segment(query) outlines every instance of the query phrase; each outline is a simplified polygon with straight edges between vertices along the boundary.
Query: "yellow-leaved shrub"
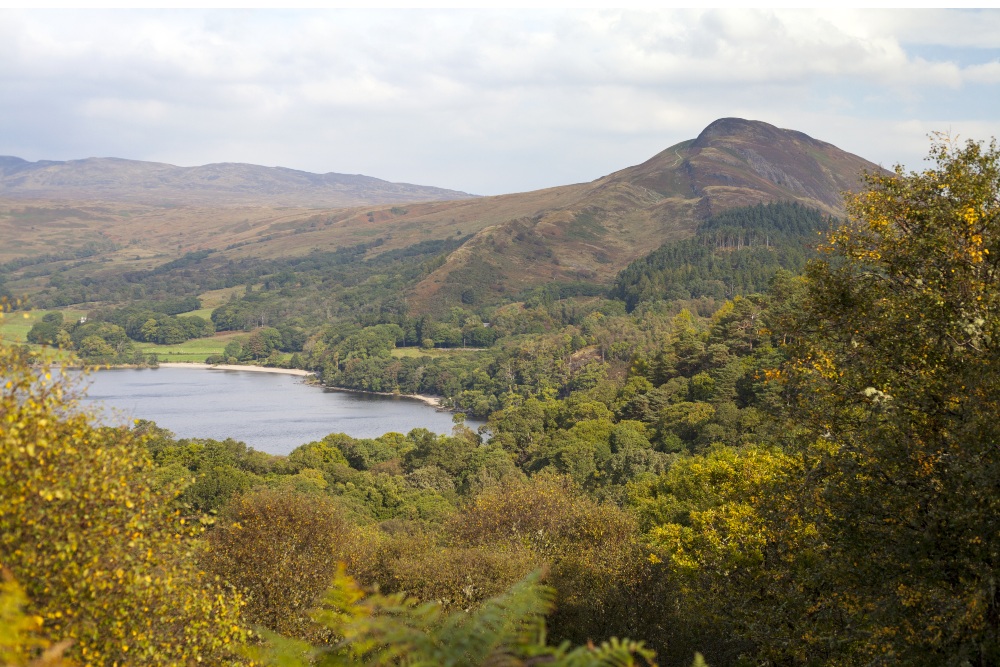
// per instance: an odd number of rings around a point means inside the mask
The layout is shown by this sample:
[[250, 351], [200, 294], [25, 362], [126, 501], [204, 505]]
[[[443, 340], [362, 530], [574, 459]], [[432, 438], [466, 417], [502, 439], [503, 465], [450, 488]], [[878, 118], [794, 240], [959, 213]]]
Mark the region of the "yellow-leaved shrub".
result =
[[140, 437], [125, 428], [99, 427], [75, 405], [72, 381], [64, 374], [39, 361], [38, 355], [0, 342], [0, 564], [10, 570], [27, 595], [29, 615], [40, 620], [39, 635], [48, 642], [71, 640], [68, 656], [83, 665], [133, 665], [224, 664], [232, 658], [231, 648], [245, 637], [239, 623], [240, 600], [196, 568], [200, 527], [181, 517], [171, 502], [179, 490], [158, 487]]

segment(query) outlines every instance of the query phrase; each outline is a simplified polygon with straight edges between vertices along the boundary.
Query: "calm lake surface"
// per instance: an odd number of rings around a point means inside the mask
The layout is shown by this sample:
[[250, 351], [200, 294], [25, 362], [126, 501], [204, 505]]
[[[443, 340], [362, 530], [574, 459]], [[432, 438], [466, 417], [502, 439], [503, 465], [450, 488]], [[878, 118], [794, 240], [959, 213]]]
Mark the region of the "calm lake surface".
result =
[[[416, 399], [328, 390], [304, 383], [303, 377], [271, 373], [176, 368], [120, 369], [96, 371], [86, 376], [82, 384], [87, 390], [83, 406], [100, 412], [105, 424], [126, 424], [139, 418], [150, 420], [182, 437], [222, 439], [229, 437], [243, 441], [255, 449], [273, 454], [287, 454], [298, 446], [338, 431], [359, 438], [376, 437], [387, 432], [405, 433], [418, 426], [442, 434], [451, 433], [453, 413], [440, 411]], [[475, 430], [482, 423], [469, 420], [466, 425]]]

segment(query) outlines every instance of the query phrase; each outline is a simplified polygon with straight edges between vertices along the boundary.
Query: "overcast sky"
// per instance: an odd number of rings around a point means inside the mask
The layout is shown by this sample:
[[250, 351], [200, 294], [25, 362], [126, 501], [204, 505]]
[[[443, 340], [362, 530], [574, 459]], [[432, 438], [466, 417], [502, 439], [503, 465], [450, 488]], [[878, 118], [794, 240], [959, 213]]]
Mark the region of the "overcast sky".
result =
[[32, 160], [112, 156], [192, 166], [213, 162], [245, 162], [323, 172], [356, 173], [483, 194], [523, 191], [590, 180], [642, 161], [673, 144], [694, 137], [710, 122], [726, 115], [755, 119], [800, 131], [887, 166], [922, 167], [932, 130], [983, 140], [1000, 134], [1000, 11], [617, 11], [344, 10], [322, 11], [47, 11], [0, 11], [0, 153]]

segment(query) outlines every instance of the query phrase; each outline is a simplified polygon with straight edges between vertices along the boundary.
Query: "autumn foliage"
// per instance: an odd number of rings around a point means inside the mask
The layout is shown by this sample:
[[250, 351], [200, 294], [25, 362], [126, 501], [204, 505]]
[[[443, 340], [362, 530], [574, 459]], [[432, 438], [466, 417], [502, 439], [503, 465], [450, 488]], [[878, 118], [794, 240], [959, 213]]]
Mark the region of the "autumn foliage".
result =
[[32, 367], [37, 358], [16, 347], [0, 346], [0, 367], [3, 371], [0, 393], [0, 563], [21, 583], [28, 602], [27, 613], [39, 621], [38, 636], [47, 643], [70, 640], [69, 655], [82, 664], [176, 665], [199, 661], [225, 663], [233, 644], [244, 638], [239, 619], [240, 599], [200, 572], [195, 565], [200, 527], [181, 518], [171, 504], [177, 490], [158, 488], [140, 440], [128, 430], [96, 427], [73, 404], [71, 382], [57, 369]]
[[332, 498], [316, 494], [304, 494], [288, 488], [280, 489], [261, 488], [234, 499], [227, 507], [209, 536], [209, 548], [203, 558], [204, 566], [241, 592], [246, 604], [243, 614], [246, 621], [285, 635], [315, 642], [330, 639], [328, 631], [312, 621], [310, 614], [316, 608], [333, 579], [339, 563], [350, 561], [355, 554], [355, 534], [357, 530]]
[[[86, 664], [219, 664], [246, 659], [244, 625], [260, 629], [267, 642], [254, 642], [258, 658], [279, 665], [636, 665], [653, 661], [685, 667], [699, 651], [714, 665], [1000, 665], [1000, 153], [995, 145], [941, 140], [933, 145], [933, 166], [919, 173], [871, 174], [847, 204], [851, 219], [833, 228], [803, 276], [776, 271], [768, 292], [725, 301], [653, 299], [659, 288], [649, 279], [631, 316], [621, 302], [561, 303], [541, 298], [497, 309], [490, 328], [521, 332], [479, 357], [442, 357], [439, 368], [419, 357], [407, 362], [493, 414], [480, 435], [458, 424], [450, 437], [420, 429], [367, 440], [335, 433], [284, 456], [269, 456], [232, 440], [179, 439], [147, 422], [132, 430], [97, 427], [74, 407], [68, 380], [22, 349], [0, 346], [0, 664], [39, 665], [44, 656]], [[352, 352], [351, 369], [379, 359], [403, 378], [407, 366], [387, 353], [404, 328], [394, 325], [376, 351], [356, 328], [332, 329], [312, 341], [312, 354]], [[464, 377], [463, 364], [493, 359]], [[788, 207], [756, 207], [760, 217]], [[643, 637], [648, 645], [612, 637]]]

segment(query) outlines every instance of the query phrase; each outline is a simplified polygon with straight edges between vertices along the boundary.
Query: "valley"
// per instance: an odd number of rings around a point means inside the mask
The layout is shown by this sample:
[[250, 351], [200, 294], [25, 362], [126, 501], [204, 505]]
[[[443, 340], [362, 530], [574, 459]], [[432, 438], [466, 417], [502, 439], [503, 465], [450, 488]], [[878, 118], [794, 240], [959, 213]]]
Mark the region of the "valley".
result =
[[[116, 619], [103, 634], [80, 635], [78, 652], [129, 665], [133, 625], [149, 622], [137, 648], [171, 665], [196, 653], [212, 664], [246, 664], [239, 646], [254, 643], [264, 664], [312, 664], [321, 654], [346, 664], [429, 654], [428, 663], [491, 664], [496, 656], [565, 665], [927, 664], [927, 658], [986, 666], [1000, 645], [990, 554], [997, 546], [996, 341], [1000, 341], [1000, 196], [1000, 154], [995, 145], [940, 143], [931, 148], [936, 167], [919, 173], [890, 172], [809, 136], [756, 121], [726, 118], [640, 164], [586, 183], [500, 196], [326, 207], [156, 204], [140, 187], [128, 201], [63, 199], [37, 186], [41, 200], [4, 195], [0, 357], [10, 379], [0, 392], [1, 438], [0, 526], [44, 525], [50, 539], [9, 528], [0, 552], [27, 588], [53, 640], [86, 624]], [[328, 433], [269, 454], [230, 436], [212, 389], [188, 407], [223, 419], [222, 431], [180, 436], [140, 415], [134, 425], [105, 429], [73, 402], [77, 390], [51, 364], [69, 353], [91, 365], [148, 367], [180, 360], [308, 370], [326, 387], [395, 395], [433, 395], [452, 411], [450, 430], [392, 428], [378, 413], [366, 418], [380, 433]], [[132, 554], [147, 554], [122, 568], [94, 553]], [[473, 660], [468, 646], [501, 632], [514, 626]], [[179, 650], [172, 619], [182, 617], [192, 633]], [[277, 420], [279, 432], [297, 426], [290, 407]]]

